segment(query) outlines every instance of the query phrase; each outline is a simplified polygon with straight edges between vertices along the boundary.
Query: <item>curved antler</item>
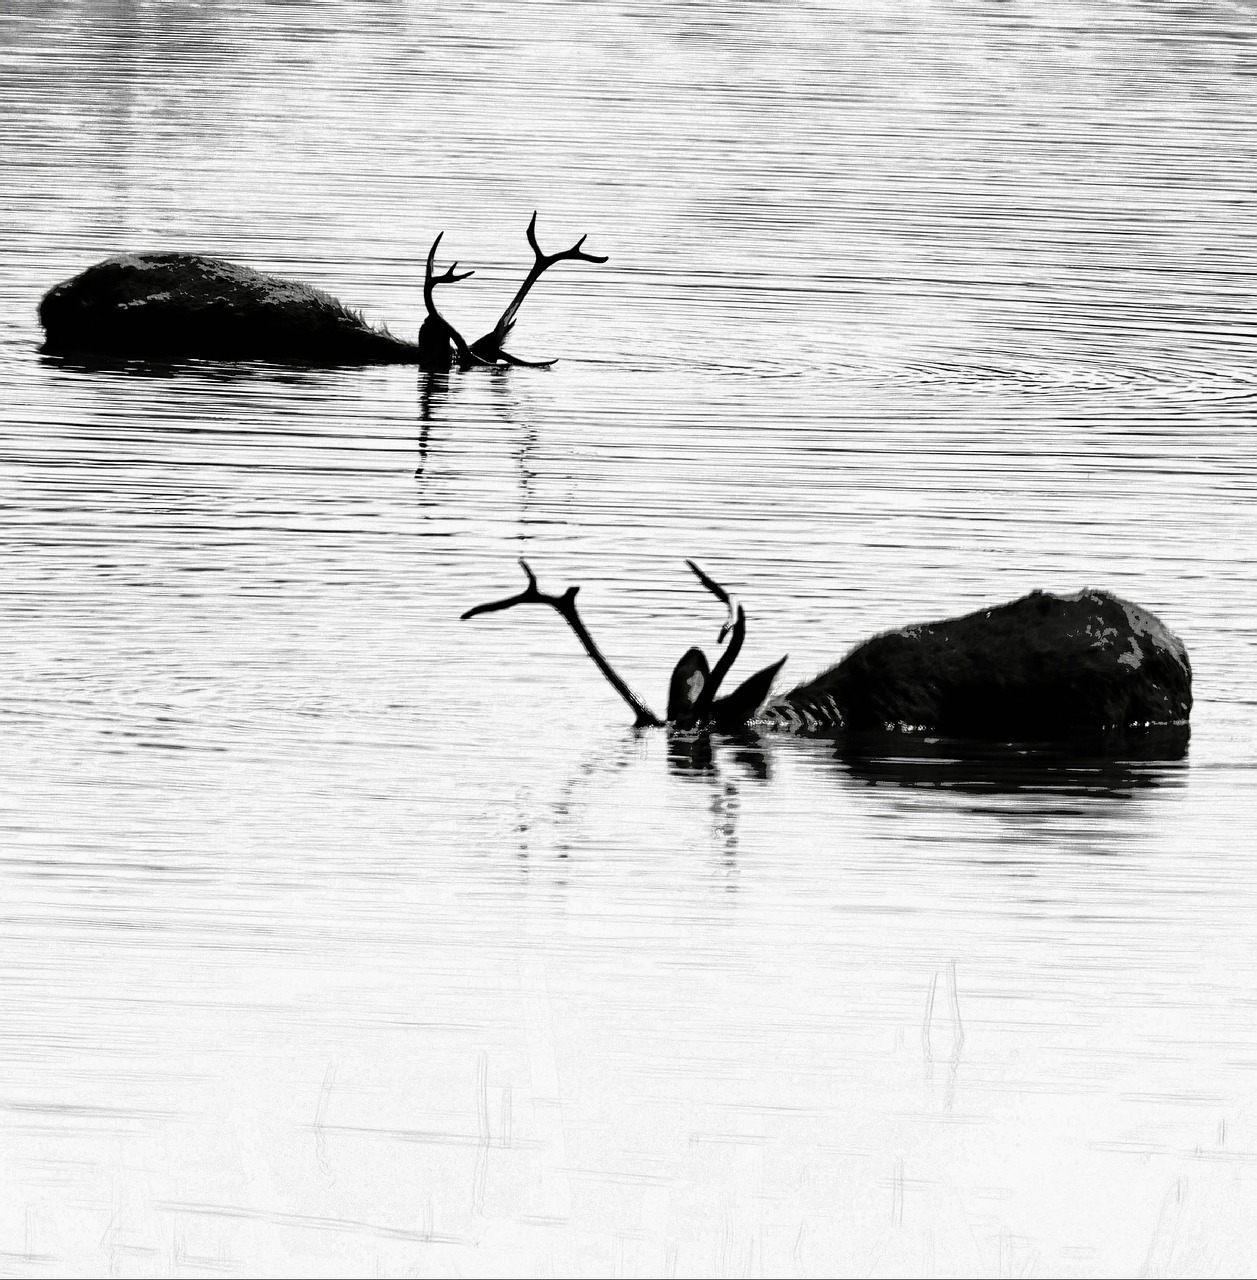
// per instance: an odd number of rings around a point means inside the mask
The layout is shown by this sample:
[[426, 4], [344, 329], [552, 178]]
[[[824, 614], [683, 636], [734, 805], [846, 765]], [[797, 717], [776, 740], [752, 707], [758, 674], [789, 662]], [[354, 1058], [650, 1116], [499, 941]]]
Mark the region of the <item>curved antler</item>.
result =
[[521, 558], [519, 562], [528, 580], [528, 585], [524, 591], [505, 599], [472, 607], [461, 615], [461, 621], [482, 614], [504, 610], [523, 604], [539, 604], [551, 606], [565, 619], [588, 654], [605, 677], [635, 713], [635, 724], [639, 727], [658, 726], [662, 723], [631, 690], [614, 670], [598, 648], [578, 615], [575, 602], [580, 586], [572, 586], [561, 596], [548, 595], [539, 590], [536, 577], [526, 561]]
[[476, 341], [470, 349], [489, 362], [502, 360], [510, 364], [531, 367], [543, 367], [554, 362], [526, 362], [510, 355], [501, 348], [514, 326], [517, 313], [529, 291], [546, 269], [563, 260], [574, 259], [596, 263], [605, 263], [609, 258], [584, 252], [582, 247], [588, 235], [583, 236], [569, 249], [553, 254], [544, 253], [537, 242], [535, 230], [537, 214], [534, 210], [527, 229], [527, 239], [534, 253], [535, 261], [525, 280], [491, 332]]
[[770, 692], [773, 679], [787, 658], [782, 659], [750, 677], [724, 698], [716, 698], [719, 687], [739, 654], [745, 640], [746, 618], [744, 610], [734, 597], [699, 568], [694, 562], [687, 560], [687, 564], [707, 589], [726, 605], [729, 615], [721, 629], [720, 640], [730, 635], [728, 646], [717, 662], [694, 704], [692, 715], [699, 722], [708, 721], [713, 728], [728, 731], [742, 726], [753, 716]]
[[421, 362], [427, 367], [449, 368], [448, 345], [452, 341], [460, 362], [466, 366], [487, 363], [473, 352], [461, 335], [441, 314], [435, 304], [435, 285], [462, 281], [475, 273], [472, 269], [456, 274], [457, 261], [438, 275], [435, 271], [435, 256], [444, 232], [438, 234], [429, 251], [426, 264], [424, 286], [424, 299], [427, 317], [420, 331]]
[[728, 608], [728, 616], [719, 633], [718, 642], [723, 642], [726, 636], [735, 624], [737, 603], [735, 599], [721, 586], [711, 578], [693, 561], [687, 559], [686, 564], [698, 578], [704, 587], [714, 594]]
[[692, 561], [686, 560], [687, 564], [706, 588], [727, 606], [729, 615], [722, 627], [719, 638], [722, 642], [728, 634], [729, 643], [711, 671], [710, 677], [705, 683], [694, 708], [694, 716], [701, 720], [709, 712], [720, 685], [739, 654], [744, 642], [746, 626], [745, 612], [740, 604], [722, 587], [706, 574]]

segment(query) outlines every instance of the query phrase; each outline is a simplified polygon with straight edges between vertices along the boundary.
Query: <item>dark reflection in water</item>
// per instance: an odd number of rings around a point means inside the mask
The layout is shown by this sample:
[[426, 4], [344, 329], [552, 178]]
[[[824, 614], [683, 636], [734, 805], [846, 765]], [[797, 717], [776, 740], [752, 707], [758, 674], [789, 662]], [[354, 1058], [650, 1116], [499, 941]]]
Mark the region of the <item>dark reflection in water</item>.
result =
[[426, 467], [430, 432], [433, 421], [441, 418], [450, 389], [450, 374], [446, 371], [426, 371], [419, 374], [420, 397], [419, 404], [420, 428], [417, 445], [418, 451], [418, 462], [414, 472], [416, 479], [422, 479]]
[[[513, 453], [517, 473], [521, 517], [527, 517], [531, 503], [532, 487], [536, 474], [532, 458], [538, 442], [537, 432], [528, 419], [525, 396], [516, 371], [508, 367], [473, 372], [489, 378], [490, 401], [494, 406], [496, 415], [503, 424], [516, 429]], [[536, 376], [538, 371], [528, 369], [523, 376], [529, 377]]]
[[76, 373], [112, 375], [140, 379], [184, 379], [202, 383], [228, 385], [235, 384], [311, 387], [325, 385], [338, 371], [315, 365], [270, 363], [261, 361], [234, 362], [230, 361], [194, 360], [172, 361], [127, 358], [86, 353], [53, 353], [39, 352], [39, 362], [46, 367]]
[[446, 371], [421, 371], [419, 376], [420, 396], [420, 421], [426, 425], [430, 423], [443, 409], [450, 390], [450, 373]]
[[865, 783], [946, 789], [964, 793], [1011, 794], [1045, 791], [1074, 796], [1127, 796], [1139, 789], [1185, 783], [1184, 769], [1190, 735], [1189, 726], [1176, 726], [1106, 741], [1094, 740], [1068, 743], [1012, 745], [889, 733], [845, 735], [834, 740], [834, 759], [842, 773]]
[[[893, 732], [848, 734], [832, 737], [833, 757], [841, 774], [866, 783], [946, 789], [961, 792], [1007, 794], [1041, 791], [1081, 795], [1127, 795], [1144, 788], [1183, 784], [1191, 728], [1185, 725], [1111, 738], [1054, 743], [1008, 744], [921, 736]], [[786, 734], [767, 740], [754, 733], [732, 736], [668, 733], [667, 759], [669, 771], [678, 776], [721, 777], [720, 761], [737, 766], [737, 774], [762, 783], [770, 780], [772, 752], [789, 752], [793, 740]]]
[[538, 437], [535, 428], [525, 421], [523, 400], [513, 380], [514, 371], [508, 368], [478, 369], [453, 375], [445, 371], [421, 372], [419, 376], [419, 430], [417, 440], [418, 461], [414, 473], [416, 479], [423, 480], [427, 469], [433, 427], [449, 424], [461, 433], [466, 429], [464, 413], [454, 410], [461, 390], [476, 395], [476, 408], [488, 410], [493, 423], [516, 430], [514, 454], [522, 513], [526, 513], [530, 498], [530, 488], [535, 476], [531, 457], [537, 445]]
[[769, 752], [763, 740], [753, 731], [735, 735], [690, 734], [667, 732], [667, 760], [669, 772], [677, 777], [707, 784], [710, 788], [711, 840], [721, 852], [720, 866], [727, 875], [726, 886], [731, 892], [737, 889], [736, 869], [740, 842], [739, 830], [742, 811], [742, 785], [748, 779], [754, 784], [767, 783], [771, 777]]
[[706, 775], [719, 775], [717, 753], [731, 761], [745, 776], [758, 781], [767, 781], [770, 776], [769, 756], [763, 739], [757, 734], [749, 732], [737, 735], [688, 734], [669, 731], [667, 755], [669, 770], [680, 777], [691, 774]]

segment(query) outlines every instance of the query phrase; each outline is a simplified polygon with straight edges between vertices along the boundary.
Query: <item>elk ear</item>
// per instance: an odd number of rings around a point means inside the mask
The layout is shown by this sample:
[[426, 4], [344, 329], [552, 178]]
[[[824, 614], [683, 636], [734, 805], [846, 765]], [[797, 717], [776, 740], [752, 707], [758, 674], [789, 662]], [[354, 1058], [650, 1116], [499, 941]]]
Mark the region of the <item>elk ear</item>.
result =
[[774, 678], [786, 661], [786, 657], [756, 673], [741, 684], [729, 694], [714, 701], [711, 710], [711, 727], [720, 732], [734, 732], [744, 727], [753, 717], [767, 698]]
[[671, 679], [666, 717], [669, 723], [683, 722], [690, 716], [710, 676], [710, 671], [706, 657], [701, 649], [693, 647], [684, 654], [675, 667]]

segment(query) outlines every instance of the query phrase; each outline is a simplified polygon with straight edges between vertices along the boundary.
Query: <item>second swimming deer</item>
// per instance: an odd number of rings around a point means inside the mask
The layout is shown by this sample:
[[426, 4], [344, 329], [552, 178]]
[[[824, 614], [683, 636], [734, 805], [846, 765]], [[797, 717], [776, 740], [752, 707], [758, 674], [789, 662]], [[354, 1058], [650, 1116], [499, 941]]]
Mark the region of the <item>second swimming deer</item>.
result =
[[50, 289], [40, 303], [39, 316], [45, 331], [44, 353], [163, 360], [194, 359], [291, 362], [318, 365], [416, 364], [428, 369], [533, 364], [508, 354], [502, 347], [527, 292], [546, 269], [565, 258], [604, 263], [607, 258], [582, 251], [584, 236], [569, 250], [546, 256], [536, 243], [534, 211], [527, 233], [537, 261], [493, 330], [470, 345], [435, 307], [435, 286], [468, 278], [473, 272], [456, 273], [457, 262], [438, 275], [434, 258], [442, 237], [438, 235], [428, 254], [424, 285], [426, 318], [414, 343], [367, 324], [362, 316], [321, 290], [215, 257], [172, 252], [127, 254], [105, 260]]
[[[1192, 706], [1192, 668], [1183, 642], [1150, 612], [1104, 591], [1086, 590], [1070, 596], [1036, 591], [1010, 603], [935, 623], [900, 628], [869, 639], [816, 678], [768, 701], [772, 681], [785, 659], [757, 673], [724, 698], [715, 696], [744, 643], [746, 621], [743, 607], [692, 562], [687, 562], [704, 586], [726, 604], [730, 614], [719, 636], [729, 643], [713, 669], [697, 647], [685, 653], [673, 670], [666, 723], [675, 728], [733, 732], [749, 727], [810, 733], [887, 730], [1001, 741], [1045, 741], [1187, 724]], [[551, 606], [565, 618], [595, 663], [633, 710], [638, 727], [664, 724], [639, 700], [599, 651], [576, 612], [577, 586], [556, 597], [541, 593], [530, 567], [521, 560], [529, 585], [521, 594], [467, 610], [464, 619], [529, 603]]]

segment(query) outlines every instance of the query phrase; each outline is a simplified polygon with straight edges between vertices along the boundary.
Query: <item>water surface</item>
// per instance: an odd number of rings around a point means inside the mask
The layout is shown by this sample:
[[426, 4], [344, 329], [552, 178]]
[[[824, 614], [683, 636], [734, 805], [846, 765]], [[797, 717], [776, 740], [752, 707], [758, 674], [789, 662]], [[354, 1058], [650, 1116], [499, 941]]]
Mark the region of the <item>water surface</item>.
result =
[[[1257, 1154], [1253, 827], [1257, 414], [1252, 5], [975, 3], [661, 6], [183, 3], [0, 4], [5, 271], [0, 275], [3, 845], [0, 950], [0, 1263], [15, 1274], [1227, 1275], [1252, 1273]], [[874, 631], [1047, 589], [1110, 588], [1154, 610], [1187, 641], [1197, 677], [1193, 737], [1183, 759], [839, 757], [826, 743], [783, 738], [687, 753], [639, 732], [556, 617], [538, 610], [457, 622], [467, 606], [517, 590], [521, 554], [553, 592], [579, 582], [585, 619], [631, 684], [660, 711], [672, 662], [693, 642], [713, 650], [722, 612], [683, 568], [691, 556], [740, 594], [751, 618], [743, 674], [789, 653], [783, 680], [803, 681]], [[402, 334], [419, 324], [423, 259], [433, 236], [477, 274], [442, 302], [471, 338], [489, 328], [530, 261], [523, 230], [534, 207], [546, 249], [587, 234], [606, 266], [561, 264], [526, 302], [513, 348], [555, 368], [458, 374], [205, 365], [88, 370], [39, 357], [35, 306], [45, 288], [109, 253], [155, 247], [214, 253], [318, 284]]]

